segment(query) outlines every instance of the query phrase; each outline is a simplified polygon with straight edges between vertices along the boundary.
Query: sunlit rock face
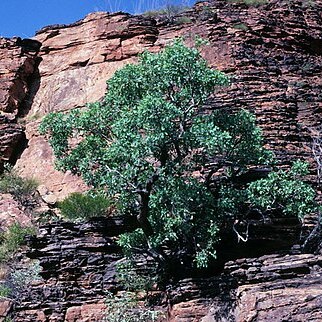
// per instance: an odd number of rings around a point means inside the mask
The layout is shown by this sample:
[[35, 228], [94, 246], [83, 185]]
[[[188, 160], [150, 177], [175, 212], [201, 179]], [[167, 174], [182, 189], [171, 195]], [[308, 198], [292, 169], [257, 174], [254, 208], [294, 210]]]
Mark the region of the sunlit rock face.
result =
[[[183, 37], [188, 45], [192, 45], [197, 35], [208, 41], [201, 49], [203, 55], [213, 67], [225, 72], [230, 76], [231, 86], [218, 90], [208, 103], [209, 109], [243, 107], [254, 112], [266, 138], [266, 145], [273, 150], [282, 166], [288, 166], [292, 160], [299, 158], [311, 161], [312, 171], [308, 179], [315, 183], [314, 162], [311, 149], [312, 132], [321, 124], [322, 110], [322, 32], [322, 1], [271, 1], [258, 7], [222, 0], [199, 3], [193, 8], [176, 16], [154, 18], [122, 14], [94, 13], [71, 25], [45, 27], [34, 37], [43, 44], [38, 54], [25, 52], [12, 40], [0, 40], [0, 159], [11, 161], [22, 176], [36, 178], [44, 191], [56, 201], [71, 193], [88, 189], [82, 181], [69, 173], [60, 173], [54, 169], [54, 159], [48, 143], [38, 132], [39, 123], [46, 113], [56, 111], [67, 111], [102, 99], [106, 90], [106, 80], [125, 64], [137, 62], [137, 55], [145, 50], [156, 52], [177, 37]], [[169, 321], [319, 321], [321, 315], [321, 256], [304, 254], [272, 255], [265, 257], [242, 259], [228, 263], [222, 275], [203, 279], [183, 279], [168, 294]], [[94, 321], [104, 310], [103, 286], [106, 280], [114, 281], [114, 262], [119, 256], [109, 235], [90, 226], [83, 228], [56, 224], [44, 228], [34, 245], [34, 257], [39, 257], [43, 263], [45, 283], [34, 286], [25, 294], [17, 312], [17, 321]], [[0, 204], [11, 219], [19, 214], [12, 207], [14, 202], [3, 198]], [[274, 231], [274, 241], [285, 239], [285, 234]], [[100, 247], [105, 243], [114, 249], [107, 254]], [[265, 238], [270, 239], [266, 229]], [[242, 250], [239, 258], [245, 256]]]
[[[33, 81], [37, 76], [38, 65], [40, 60], [35, 53], [26, 53], [21, 46], [17, 45], [17, 39], [8, 39], [0, 38], [0, 174], [3, 170], [4, 164], [9, 163], [14, 164], [27, 144], [26, 137], [24, 131], [24, 125], [21, 118], [31, 105], [31, 90]], [[9, 194], [0, 194], [0, 229], [4, 229], [14, 222], [17, 221], [24, 225], [30, 224], [30, 219], [23, 211], [15, 200]]]
[[210, 43], [202, 48], [203, 56], [208, 60], [210, 65], [231, 75], [231, 86], [222, 90], [209, 102], [210, 108], [216, 108], [226, 106], [248, 108], [256, 114], [258, 123], [262, 128], [267, 140], [267, 146], [273, 149], [277, 156], [284, 164], [288, 164], [294, 158], [305, 158], [312, 161], [310, 146], [310, 128], [316, 127], [319, 123], [322, 105], [321, 88], [321, 55], [319, 43], [321, 36], [319, 8], [322, 4], [307, 5], [294, 1], [290, 4], [271, 1], [267, 5], [256, 7], [222, 1], [200, 3], [190, 10], [168, 20], [122, 14], [94, 13], [71, 25], [45, 27], [36, 35], [36, 39], [42, 43], [38, 78], [33, 87], [32, 103], [25, 119], [28, 146], [16, 165], [23, 176], [35, 176], [60, 198], [73, 191], [82, 191], [86, 188], [79, 179], [55, 171], [52, 166], [53, 160], [49, 146], [37, 130], [40, 121], [45, 114], [54, 111], [66, 111], [102, 99], [106, 90], [106, 80], [112, 76], [114, 72], [126, 64], [137, 60], [137, 55], [145, 50], [157, 51], [176, 37], [184, 37], [187, 44], [192, 45], [196, 36], [201, 36]]
[[35, 177], [60, 199], [66, 197], [70, 192], [83, 191], [87, 189], [80, 179], [68, 173], [61, 173], [55, 170], [53, 166], [54, 162], [51, 149], [46, 141], [38, 132], [39, 122], [46, 113], [57, 111], [67, 111], [101, 99], [106, 91], [106, 80], [112, 76], [116, 70], [128, 63], [136, 61], [137, 55], [153, 45], [156, 39], [158, 30], [154, 21], [140, 17], [135, 17], [125, 14], [92, 13], [84, 19], [70, 26], [60, 26], [46, 27], [39, 32], [35, 38], [43, 44], [39, 55], [42, 61], [39, 67], [39, 86], [34, 96], [32, 105], [26, 119], [26, 134], [28, 141], [28, 146], [17, 163], [17, 167], [22, 175]]
[[5, 162], [14, 162], [19, 153], [20, 147], [24, 142], [25, 138], [22, 125], [17, 123], [17, 119], [19, 112], [26, 108], [26, 104], [29, 97], [30, 88], [30, 84], [36, 72], [39, 59], [35, 56], [31, 56], [23, 52], [22, 48], [16, 44], [16, 39], [10, 39], [0, 38], [0, 170]]

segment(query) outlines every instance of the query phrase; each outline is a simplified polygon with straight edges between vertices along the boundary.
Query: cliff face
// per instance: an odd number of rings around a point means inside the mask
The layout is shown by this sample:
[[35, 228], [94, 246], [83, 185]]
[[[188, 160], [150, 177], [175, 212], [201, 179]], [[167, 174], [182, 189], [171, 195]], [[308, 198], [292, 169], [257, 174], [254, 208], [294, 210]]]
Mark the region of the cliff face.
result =
[[17, 166], [23, 175], [36, 177], [60, 198], [74, 190], [85, 189], [80, 182], [68, 174], [62, 174], [53, 170], [51, 152], [46, 142], [37, 134], [37, 126], [43, 115], [52, 111], [65, 111], [101, 99], [106, 91], [106, 80], [118, 69], [127, 63], [135, 61], [138, 53], [144, 50], [157, 51], [174, 38], [182, 35], [190, 45], [197, 35], [209, 40], [209, 45], [203, 47], [203, 53], [211, 65], [231, 75], [232, 85], [216, 95], [215, 99], [210, 103], [212, 108], [225, 105], [247, 108], [254, 111], [267, 139], [268, 146], [274, 150], [278, 157], [288, 163], [293, 157], [310, 158], [311, 152], [307, 144], [309, 140], [307, 126], [314, 127], [319, 123], [322, 102], [321, 91], [321, 24], [320, 1], [307, 6], [301, 1], [296, 1], [281, 3], [274, 1], [267, 5], [259, 7], [251, 7], [241, 4], [230, 4], [223, 0], [210, 3], [201, 3], [192, 10], [184, 13], [170, 23], [162, 20], [157, 23], [154, 19], [120, 14], [95, 13], [70, 26], [57, 26], [44, 28], [37, 34], [36, 39], [42, 42], [42, 49], [39, 55], [42, 61], [39, 67], [40, 82], [28, 115], [32, 121], [27, 120], [26, 133], [29, 145], [18, 161]]
[[[218, 0], [196, 4], [194, 8], [168, 20], [122, 14], [94, 13], [70, 26], [53, 26], [42, 29], [35, 37], [43, 45], [38, 55], [26, 53], [12, 40], [0, 40], [0, 134], [1, 160], [16, 161], [16, 169], [24, 176], [36, 178], [42, 186], [42, 190], [58, 199], [74, 191], [82, 191], [87, 188], [80, 179], [54, 170], [51, 149], [37, 130], [41, 118], [50, 111], [66, 111], [100, 99], [104, 96], [107, 79], [118, 69], [130, 62], [135, 62], [138, 54], [147, 49], [156, 52], [176, 37], [183, 36], [188, 44], [192, 44], [197, 35], [209, 40], [209, 45], [203, 46], [202, 53], [211, 65], [231, 76], [231, 86], [217, 93], [209, 103], [209, 109], [224, 106], [248, 108], [254, 112], [267, 140], [267, 146], [274, 151], [283, 166], [297, 158], [306, 159], [313, 164], [311, 148], [311, 130], [321, 124], [322, 108], [322, 1], [273, 1], [258, 7]], [[322, 283], [321, 272], [322, 263], [320, 254], [287, 254], [239, 260], [227, 264], [223, 275], [208, 279], [184, 280], [174, 286], [168, 296], [168, 301], [171, 305], [170, 316], [173, 321], [253, 321], [319, 321], [321, 314]], [[97, 321], [97, 314], [103, 309], [104, 290], [112, 285], [115, 262], [119, 256], [111, 234], [106, 233], [104, 229], [89, 225], [79, 226], [60, 224], [44, 226], [29, 256], [39, 258], [44, 269], [45, 284], [35, 285], [24, 296], [17, 310], [17, 321]], [[14, 212], [2, 195], [1, 212]], [[315, 174], [312, 169], [311, 181], [315, 182]], [[18, 116], [22, 117], [22, 124], [17, 123]]]
[[[169, 287], [168, 291], [160, 299], [161, 308], [167, 316], [167, 321], [234, 321], [238, 322], [271, 321], [320, 321], [322, 310], [322, 255], [302, 254], [295, 250], [291, 253], [267, 255], [256, 258], [248, 258], [227, 262], [222, 273], [209, 278], [186, 278]], [[119, 287], [116, 282], [116, 266], [121, 257], [114, 236], [127, 230], [131, 223], [120, 220], [104, 219], [83, 224], [58, 223], [43, 226], [37, 237], [30, 242], [29, 257], [39, 259], [43, 269], [41, 274], [45, 282], [37, 282], [25, 293], [20, 298], [15, 310], [15, 321], [23, 322], [42, 321], [102, 321], [106, 309], [105, 305], [106, 291], [116, 292]]]
[[34, 121], [26, 123], [26, 134], [30, 144], [17, 163], [17, 167], [23, 175], [35, 177], [59, 198], [65, 197], [72, 191], [81, 191], [86, 189], [82, 182], [68, 173], [63, 174], [53, 169], [53, 160], [50, 148], [45, 140], [37, 132], [39, 121], [45, 114], [55, 111], [64, 111], [83, 106], [87, 103], [96, 101], [102, 98], [106, 90], [106, 81], [118, 69], [128, 63], [135, 61], [138, 54], [151, 46], [155, 41], [158, 33], [155, 21], [125, 14], [108, 15], [107, 13], [89, 14], [85, 19], [70, 26], [62, 26], [45, 28], [38, 33], [36, 39], [43, 43], [40, 55], [42, 62], [39, 67], [40, 84], [29, 113], [30, 118]]
[[39, 58], [35, 56], [31, 56], [24, 53], [22, 48], [16, 45], [16, 40], [0, 39], [0, 123], [0, 167], [2, 167], [3, 163], [8, 161], [15, 162], [21, 148], [24, 144], [25, 137], [23, 127], [15, 122], [20, 112], [22, 112], [30, 102], [30, 93], [31, 85], [36, 75]]

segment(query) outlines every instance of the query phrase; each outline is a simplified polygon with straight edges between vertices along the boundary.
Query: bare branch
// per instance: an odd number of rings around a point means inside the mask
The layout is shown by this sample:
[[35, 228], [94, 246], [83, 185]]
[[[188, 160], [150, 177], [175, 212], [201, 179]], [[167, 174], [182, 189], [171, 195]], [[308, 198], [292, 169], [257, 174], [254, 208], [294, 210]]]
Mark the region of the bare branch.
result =
[[312, 140], [312, 152], [317, 165], [317, 182], [319, 186], [321, 184], [322, 174], [322, 126], [320, 126], [314, 129], [312, 128], [308, 128], [311, 134]]
[[236, 224], [240, 223], [239, 222], [239, 220], [236, 220], [233, 225], [233, 229], [236, 234], [237, 234], [238, 242], [238, 244], [241, 239], [243, 242], [247, 242], [248, 241], [249, 233], [249, 223], [247, 223], [247, 225], [246, 232], [242, 234], [246, 235], [244, 236], [243, 236], [238, 232], [236, 228]]

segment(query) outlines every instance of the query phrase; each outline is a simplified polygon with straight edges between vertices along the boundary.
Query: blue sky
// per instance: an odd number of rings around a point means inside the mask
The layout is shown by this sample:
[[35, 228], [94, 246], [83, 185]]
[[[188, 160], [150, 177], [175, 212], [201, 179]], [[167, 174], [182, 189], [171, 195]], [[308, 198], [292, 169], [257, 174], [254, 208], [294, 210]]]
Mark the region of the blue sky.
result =
[[71, 23], [83, 18], [88, 13], [96, 11], [117, 11], [121, 10], [127, 12], [134, 13], [138, 13], [151, 8], [161, 6], [168, 3], [175, 4], [186, 4], [190, 5], [196, 2], [193, 0], [0, 0], [0, 36], [7, 37], [19, 36], [25, 38], [34, 36], [35, 32], [45, 26], [53, 24], [66, 24]]

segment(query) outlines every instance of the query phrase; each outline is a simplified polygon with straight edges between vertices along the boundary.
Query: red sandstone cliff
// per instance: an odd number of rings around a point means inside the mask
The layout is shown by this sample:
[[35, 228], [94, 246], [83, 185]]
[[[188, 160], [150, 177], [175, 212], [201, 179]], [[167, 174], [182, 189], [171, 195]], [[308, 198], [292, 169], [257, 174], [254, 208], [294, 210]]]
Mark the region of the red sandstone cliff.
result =
[[[197, 34], [209, 41], [209, 45], [203, 47], [203, 54], [211, 65], [231, 75], [232, 85], [209, 102], [209, 109], [224, 105], [242, 107], [253, 110], [267, 140], [267, 145], [273, 149], [282, 164], [287, 164], [294, 158], [303, 158], [312, 162], [308, 127], [313, 128], [321, 124], [322, 108], [322, 1], [273, 1], [258, 7], [217, 0], [201, 3], [171, 21], [124, 14], [95, 13], [72, 25], [45, 27], [35, 37], [43, 44], [39, 55], [25, 53], [13, 40], [1, 39], [0, 44], [0, 160], [16, 161], [16, 169], [24, 176], [35, 177], [42, 185], [42, 193], [59, 199], [71, 192], [87, 189], [80, 179], [54, 170], [52, 154], [47, 142], [38, 133], [37, 128], [42, 117], [48, 112], [68, 110], [102, 98], [106, 89], [106, 79], [125, 64], [136, 60], [137, 54], [145, 50], [157, 51], [174, 38], [184, 36], [187, 43], [192, 43]], [[322, 278], [321, 273], [322, 261], [320, 255], [298, 254], [294, 255], [278, 255], [242, 260], [227, 264], [223, 276], [197, 280], [190, 279], [179, 282], [168, 295], [172, 306], [171, 316], [174, 321], [321, 321]], [[44, 274], [49, 281], [46, 285], [36, 286], [17, 309], [17, 321], [96, 321], [94, 316], [100, 309], [113, 261], [119, 255], [105, 255], [106, 249], [100, 248], [110, 236], [105, 236], [98, 228], [59, 226], [45, 227], [39, 238], [42, 242], [37, 246], [43, 266], [54, 265], [54, 270], [45, 269]], [[2, 196], [0, 203], [1, 212], [12, 218], [18, 216], [16, 208]], [[85, 233], [94, 229], [97, 240], [92, 240]], [[92, 259], [97, 259], [98, 266], [93, 268]], [[68, 243], [72, 237], [79, 242]], [[64, 246], [68, 251], [62, 252]]]

